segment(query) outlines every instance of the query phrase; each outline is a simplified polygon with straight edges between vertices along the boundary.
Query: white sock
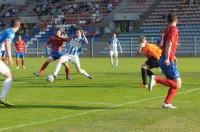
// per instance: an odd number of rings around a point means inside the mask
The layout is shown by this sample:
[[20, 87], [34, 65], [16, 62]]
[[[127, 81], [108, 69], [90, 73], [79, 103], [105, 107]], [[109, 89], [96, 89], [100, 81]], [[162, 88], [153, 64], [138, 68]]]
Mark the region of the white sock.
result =
[[116, 59], [115, 67], [116, 66], [118, 66], [118, 59]]
[[83, 69], [82, 70], [81, 68], [80, 73], [87, 77], [91, 76]]
[[111, 64], [113, 67], [113, 59], [110, 59]]
[[5, 79], [5, 80], [3, 84], [2, 91], [0, 97], [1, 98], [5, 98], [9, 90], [10, 86], [12, 82], [12, 78], [9, 78]]
[[57, 63], [54, 73], [54, 76], [58, 77], [57, 76], [59, 71], [60, 71], [62, 63], [61, 65], [61, 63]]

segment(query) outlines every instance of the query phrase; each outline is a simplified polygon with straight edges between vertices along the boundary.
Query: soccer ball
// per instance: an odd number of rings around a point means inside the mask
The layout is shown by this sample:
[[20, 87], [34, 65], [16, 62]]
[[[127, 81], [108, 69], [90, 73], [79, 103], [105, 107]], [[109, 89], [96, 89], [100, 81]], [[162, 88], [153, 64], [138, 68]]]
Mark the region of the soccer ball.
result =
[[49, 82], [53, 82], [54, 80], [54, 79], [53, 75], [48, 75], [46, 79], [48, 83]]

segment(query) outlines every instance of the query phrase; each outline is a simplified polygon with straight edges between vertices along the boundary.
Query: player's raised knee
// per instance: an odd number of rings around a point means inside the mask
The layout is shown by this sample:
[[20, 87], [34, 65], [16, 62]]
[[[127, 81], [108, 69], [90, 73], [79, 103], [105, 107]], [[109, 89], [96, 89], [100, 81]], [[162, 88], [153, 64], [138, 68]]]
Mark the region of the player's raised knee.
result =
[[182, 82], [181, 78], [178, 78], [176, 81], [177, 87], [178, 89], [181, 88], [182, 84]]
[[8, 78], [12, 79], [12, 75], [10, 70], [7, 70], [4, 75], [7, 79]]
[[148, 66], [144, 64], [142, 64], [141, 67], [143, 69], [148, 69]]

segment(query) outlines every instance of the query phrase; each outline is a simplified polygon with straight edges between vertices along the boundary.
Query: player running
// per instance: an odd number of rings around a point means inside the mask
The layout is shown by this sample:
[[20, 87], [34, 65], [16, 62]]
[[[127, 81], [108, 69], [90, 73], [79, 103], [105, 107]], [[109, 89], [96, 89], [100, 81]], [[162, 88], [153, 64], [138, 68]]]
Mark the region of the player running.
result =
[[174, 109], [177, 107], [174, 107], [171, 103], [171, 101], [175, 95], [177, 91], [181, 86], [182, 83], [179, 72], [176, 65], [175, 56], [176, 51], [178, 43], [178, 30], [176, 26], [178, 21], [176, 14], [172, 13], [170, 13], [167, 18], [168, 25], [164, 32], [163, 45], [161, 48], [162, 48], [162, 55], [159, 60], [159, 65], [166, 77], [167, 78], [164, 78], [152, 75], [150, 81], [149, 85], [149, 89], [150, 91], [152, 90], [155, 83], [159, 83], [164, 85], [168, 87], [170, 87], [168, 91], [168, 93], [163, 105], [163, 108], [170, 108]]
[[26, 46], [24, 41], [22, 40], [20, 35], [19, 34], [18, 39], [15, 43], [14, 45], [14, 49], [16, 53], [16, 65], [17, 65], [16, 69], [19, 69], [19, 58], [23, 59], [22, 60], [22, 68], [26, 69], [24, 68], [26, 68], [24, 64], [25, 64], [25, 59], [24, 61], [25, 56]]
[[[46, 45], [45, 44], [45, 48], [49, 47], [47, 46], [51, 46], [51, 51], [50, 55], [42, 66], [40, 70], [38, 71], [40, 72], [34, 72], [33, 74], [39, 77], [40, 76], [42, 75], [44, 70], [46, 69], [49, 64], [50, 63], [56, 60], [61, 59], [59, 58], [63, 55], [62, 51], [62, 47], [63, 43], [68, 41], [70, 39], [64, 38], [62, 38], [61, 35], [61, 30], [60, 28], [56, 29], [55, 34], [55, 35], [50, 37]], [[65, 66], [66, 78], [67, 80], [71, 80], [70, 75], [70, 70], [68, 64], [64, 63], [62, 64]]]
[[159, 66], [158, 61], [160, 58], [162, 51], [159, 47], [153, 44], [151, 44], [147, 43], [146, 37], [142, 36], [140, 36], [138, 42], [140, 45], [140, 46], [138, 50], [138, 54], [142, 54], [141, 53], [145, 54], [145, 55], [147, 59], [147, 61], [143, 64], [141, 66], [141, 73], [143, 82], [143, 86], [147, 88], [148, 88], [147, 81], [147, 74], [150, 78], [153, 74], [154, 75], [152, 71], [151, 70], [151, 69], [156, 68], [160, 67]]
[[[0, 43], [6, 42], [5, 43], [5, 45], [8, 57], [8, 62], [9, 64], [13, 64], [13, 62], [11, 52], [11, 44], [14, 38], [15, 34], [20, 28], [20, 20], [16, 18], [11, 20], [11, 28], [9, 28], [1, 32], [0, 33]], [[12, 75], [10, 70], [3, 61], [0, 60], [0, 73], [6, 78], [4, 82], [3, 81], [3, 86], [2, 91], [0, 95], [0, 103], [1, 103], [7, 106], [12, 106], [13, 104], [8, 101], [7, 98], [6, 98], [11, 84], [12, 82]]]
[[61, 64], [70, 62], [75, 65], [76, 68], [78, 72], [82, 74], [88, 78], [91, 79], [93, 79], [93, 77], [88, 74], [85, 70], [81, 68], [80, 64], [79, 55], [81, 53], [81, 49], [84, 44], [88, 44], [88, 41], [86, 37], [85, 36], [84, 31], [83, 31], [79, 29], [76, 30], [76, 35], [72, 38], [67, 49], [66, 48], [66, 53], [59, 59], [54, 72], [54, 78], [56, 78], [61, 67]]
[[[118, 65], [118, 46], [119, 48], [121, 53], [122, 53], [122, 49], [120, 43], [120, 42], [117, 38], [116, 33], [113, 33], [112, 35], [112, 39], [110, 40], [109, 41], [110, 57], [110, 60], [112, 67], [117, 67]], [[113, 60], [115, 59], [115, 64]]]

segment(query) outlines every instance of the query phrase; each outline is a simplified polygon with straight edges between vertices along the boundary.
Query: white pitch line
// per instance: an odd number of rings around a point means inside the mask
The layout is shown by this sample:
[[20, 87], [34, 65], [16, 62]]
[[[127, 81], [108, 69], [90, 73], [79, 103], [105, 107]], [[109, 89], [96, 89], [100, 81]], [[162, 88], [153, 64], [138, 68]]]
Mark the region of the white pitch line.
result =
[[[125, 106], [130, 104], [134, 104], [147, 101], [155, 99], [167, 97], [165, 96], [157, 96], [155, 97], [147, 98], [139, 100], [132, 101], [121, 104], [114, 106], [112, 106], [112, 108]], [[200, 88], [196, 88], [194, 89], [193, 89], [181, 92], [179, 92], [175, 95], [179, 95], [193, 92], [200, 90]]]
[[35, 100], [14, 100], [14, 102], [27, 102], [42, 103], [66, 103], [70, 104], [68, 103], [75, 104], [83, 104], [98, 105], [113, 105], [111, 106], [116, 105], [118, 104], [103, 102], [94, 102], [84, 101], [80, 102], [72, 101], [61, 101], [51, 100], [47, 101], [39, 100], [41, 101]]
[[[96, 109], [98, 110], [94, 110], [83, 112], [81, 112], [76, 114], [68, 115], [60, 117], [50, 119], [41, 121], [39, 121], [28, 123], [16, 125], [9, 127], [0, 128], [0, 131], [11, 130], [11, 129], [15, 129], [23, 127], [26, 127], [34, 125], [43, 124], [51, 122], [54, 122], [60, 120], [68, 119], [76, 117], [90, 114], [96, 112], [104, 111], [106, 109]], [[166, 96], [156, 96], [158, 97], [154, 97], [143, 99], [127, 102], [117, 105], [115, 105], [109, 108], [117, 108], [122, 107], [124, 106], [138, 103], [152, 100], [165, 97]], [[200, 88], [197, 88], [193, 89], [177, 93], [177, 95], [178, 95], [194, 92], [200, 90]]]

